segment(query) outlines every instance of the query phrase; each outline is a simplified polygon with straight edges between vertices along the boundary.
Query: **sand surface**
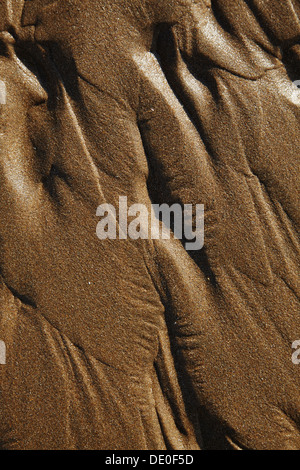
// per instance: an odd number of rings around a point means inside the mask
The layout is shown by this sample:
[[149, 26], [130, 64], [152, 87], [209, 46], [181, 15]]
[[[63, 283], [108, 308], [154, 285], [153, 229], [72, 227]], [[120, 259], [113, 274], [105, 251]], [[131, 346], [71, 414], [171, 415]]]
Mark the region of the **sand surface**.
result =
[[[300, 449], [300, 365], [292, 363], [293, 343], [300, 339], [299, 228], [300, 223], [299, 176], [300, 92], [296, 85], [300, 78], [300, 5], [298, 0], [143, 0], [1, 0], [0, 11], [0, 340], [6, 344], [6, 365], [0, 365], [0, 449], [112, 449], [116, 450], [267, 449]], [[99, 240], [96, 235], [98, 205], [106, 203], [117, 206], [120, 196], [127, 196], [129, 204], [141, 204], [150, 209], [152, 203], [205, 204], [205, 245], [201, 251], [187, 251], [180, 240]]]

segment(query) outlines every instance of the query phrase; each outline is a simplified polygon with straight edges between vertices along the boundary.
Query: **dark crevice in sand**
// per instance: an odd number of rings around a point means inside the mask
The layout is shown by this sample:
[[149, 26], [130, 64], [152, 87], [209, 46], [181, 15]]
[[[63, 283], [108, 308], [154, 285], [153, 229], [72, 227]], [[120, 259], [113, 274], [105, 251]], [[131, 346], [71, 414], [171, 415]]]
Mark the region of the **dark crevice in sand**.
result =
[[3, 282], [5, 285], [13, 295], [16, 298], [23, 304], [32, 308], [37, 309], [37, 306], [35, 302], [28, 297], [24, 295], [20, 294], [6, 282], [2, 274], [2, 278]]
[[50, 172], [47, 176], [42, 179], [42, 182], [45, 188], [47, 189], [51, 196], [55, 195], [54, 194], [54, 179], [57, 177], [61, 179], [70, 187], [68, 175], [56, 166], [56, 165], [52, 164], [50, 171]]

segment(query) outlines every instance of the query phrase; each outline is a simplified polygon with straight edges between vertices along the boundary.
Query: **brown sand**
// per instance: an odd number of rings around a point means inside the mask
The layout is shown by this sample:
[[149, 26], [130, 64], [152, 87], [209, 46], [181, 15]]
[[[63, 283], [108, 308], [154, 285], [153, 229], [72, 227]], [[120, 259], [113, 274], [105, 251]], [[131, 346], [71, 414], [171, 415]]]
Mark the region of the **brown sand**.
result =
[[[300, 365], [292, 364], [292, 342], [300, 339], [299, 304], [299, 167], [300, 100], [293, 82], [300, 79], [300, 6], [298, 0], [219, 0], [211, 1], [168, 0], [0, 0], [0, 78], [7, 86], [7, 103], [0, 106], [0, 268], [1, 272], [0, 337], [7, 347], [7, 364], [0, 366], [0, 446], [4, 449], [300, 449]], [[197, 253], [187, 253], [179, 240], [99, 240], [96, 236], [96, 206], [105, 202], [117, 205], [119, 196], [127, 196], [129, 203], [205, 204], [205, 248]]]

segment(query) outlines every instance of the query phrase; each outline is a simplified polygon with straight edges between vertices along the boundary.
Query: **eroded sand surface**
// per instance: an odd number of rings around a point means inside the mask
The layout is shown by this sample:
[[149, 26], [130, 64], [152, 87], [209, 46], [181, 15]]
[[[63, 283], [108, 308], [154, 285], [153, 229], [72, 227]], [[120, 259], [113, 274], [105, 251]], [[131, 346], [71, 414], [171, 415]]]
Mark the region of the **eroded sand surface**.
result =
[[[0, 269], [1, 273], [0, 340], [6, 344], [7, 364], [0, 366], [0, 442], [2, 449], [300, 449], [300, 365], [292, 364], [292, 342], [300, 340], [299, 271], [299, 166], [300, 94], [295, 84], [300, 78], [300, 9], [299, 0], [217, 0], [213, 1], [167, 0], [2, 0], [0, 7], [0, 79], [5, 85], [5, 96], [0, 105]], [[205, 204], [205, 248], [197, 253], [187, 252], [179, 240], [98, 240], [96, 209], [102, 203], [117, 204], [120, 196], [127, 196], [130, 203]]]

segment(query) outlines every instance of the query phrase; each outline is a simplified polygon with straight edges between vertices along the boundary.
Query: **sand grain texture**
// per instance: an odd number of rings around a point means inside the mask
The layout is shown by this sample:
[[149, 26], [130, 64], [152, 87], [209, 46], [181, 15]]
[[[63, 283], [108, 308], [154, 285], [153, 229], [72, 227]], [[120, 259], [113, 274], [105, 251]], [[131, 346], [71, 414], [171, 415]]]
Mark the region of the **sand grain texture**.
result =
[[[300, 79], [300, 9], [298, 0], [202, 1], [78, 0], [0, 0], [0, 80], [6, 83], [7, 102], [0, 106], [0, 269], [1, 273], [0, 338], [7, 346], [7, 365], [0, 367], [0, 444], [3, 449], [174, 449], [300, 449], [300, 366], [292, 364], [292, 343], [300, 338], [299, 313], [299, 167], [300, 97], [294, 82]], [[200, 253], [187, 253], [179, 240], [99, 240], [96, 236], [96, 207], [105, 202], [116, 205], [120, 196], [127, 196], [129, 203], [205, 204], [206, 244]]]

